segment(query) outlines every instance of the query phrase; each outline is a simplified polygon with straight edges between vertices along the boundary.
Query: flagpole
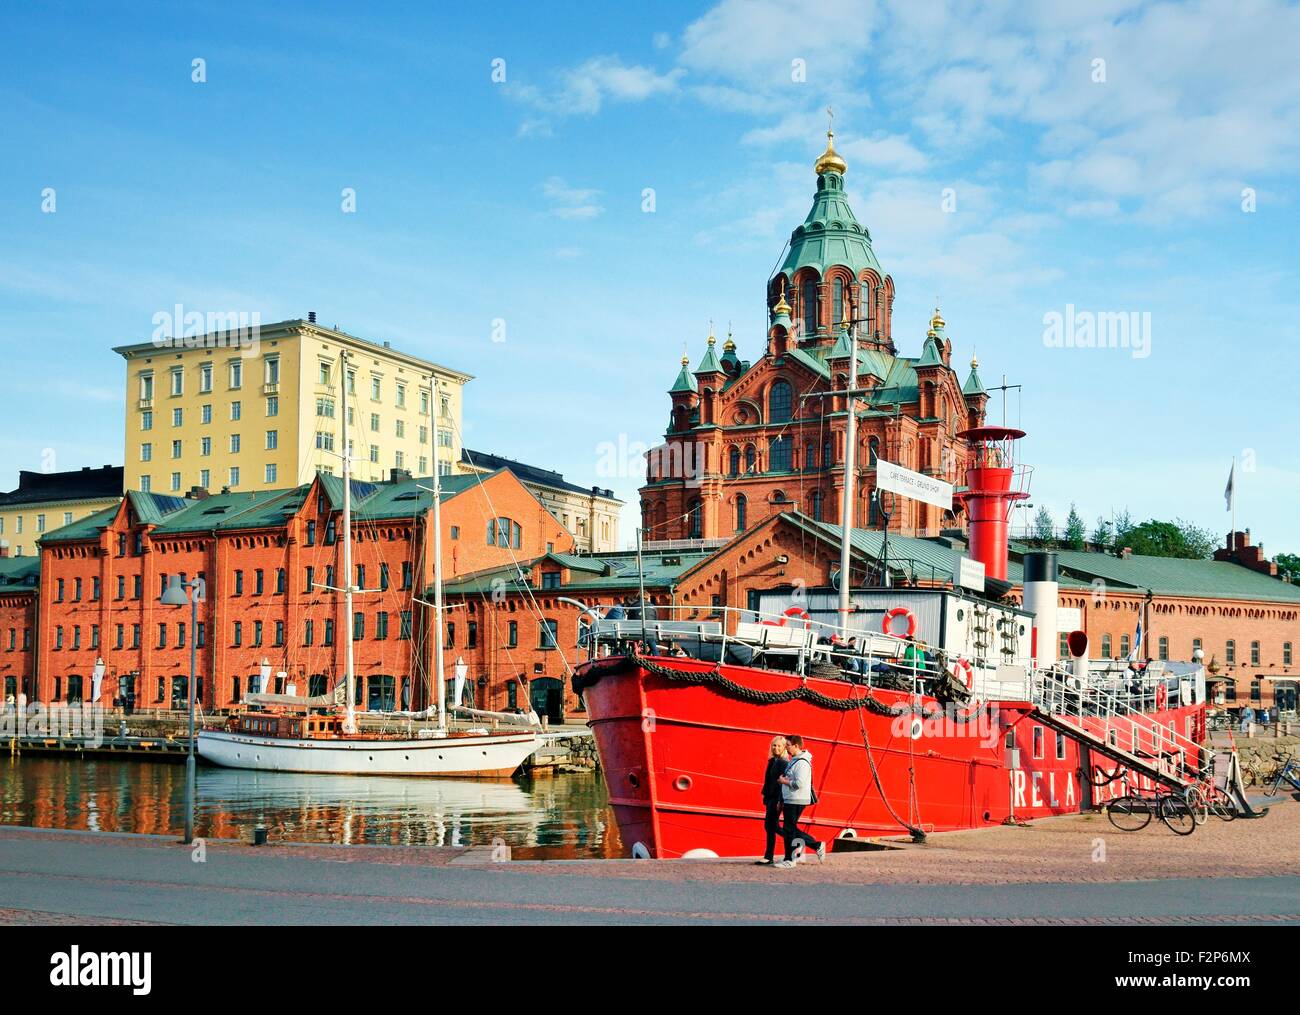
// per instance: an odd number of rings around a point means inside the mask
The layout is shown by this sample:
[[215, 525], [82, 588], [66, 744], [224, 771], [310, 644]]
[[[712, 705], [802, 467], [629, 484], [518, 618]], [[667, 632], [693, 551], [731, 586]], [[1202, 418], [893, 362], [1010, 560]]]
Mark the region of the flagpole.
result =
[[1231, 553], [1235, 554], [1237, 548], [1235, 544], [1235, 535], [1236, 531], [1235, 520], [1235, 456], [1234, 454], [1230, 471], [1231, 483], [1231, 494], [1230, 498], [1231, 512], [1231, 534], [1229, 538], [1229, 549]]

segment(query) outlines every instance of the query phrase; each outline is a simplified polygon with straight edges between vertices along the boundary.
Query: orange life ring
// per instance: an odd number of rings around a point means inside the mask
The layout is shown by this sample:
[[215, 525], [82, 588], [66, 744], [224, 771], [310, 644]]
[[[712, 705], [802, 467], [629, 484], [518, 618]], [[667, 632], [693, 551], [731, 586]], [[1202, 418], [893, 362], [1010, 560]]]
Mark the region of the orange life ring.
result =
[[811, 629], [811, 617], [807, 610], [802, 607], [796, 606], [792, 606], [784, 611], [781, 626], [785, 626], [788, 620], [792, 619], [804, 621], [804, 629]]
[[954, 662], [954, 669], [959, 673], [965, 672], [964, 682], [967, 690], [973, 690], [974, 678], [974, 673], [972, 664], [967, 660], [960, 658]]
[[1161, 711], [1165, 710], [1167, 703], [1167, 687], [1162, 683], [1157, 685], [1155, 697], [1156, 710]]
[[894, 619], [898, 617], [906, 618], [908, 625], [906, 633], [903, 637], [910, 639], [914, 636], [917, 626], [917, 619], [910, 609], [904, 606], [896, 606], [887, 612], [884, 616], [882, 624], [882, 633], [892, 636], [891, 626]]

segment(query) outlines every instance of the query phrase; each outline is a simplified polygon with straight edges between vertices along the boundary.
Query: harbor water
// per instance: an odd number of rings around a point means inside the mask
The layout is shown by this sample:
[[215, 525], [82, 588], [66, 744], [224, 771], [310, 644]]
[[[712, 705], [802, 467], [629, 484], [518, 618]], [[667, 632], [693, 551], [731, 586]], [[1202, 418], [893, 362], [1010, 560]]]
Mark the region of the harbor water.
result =
[[[340, 776], [249, 771], [199, 766], [195, 834], [203, 838], [251, 840], [255, 826], [266, 826], [270, 841], [463, 848], [505, 842], [516, 859], [608, 858], [625, 855], [601, 779], [594, 772], [515, 777], [512, 781]], [[179, 835], [183, 827], [185, 772], [184, 764], [122, 759], [80, 759], [71, 757], [29, 754], [0, 761], [0, 824], [92, 831]]]

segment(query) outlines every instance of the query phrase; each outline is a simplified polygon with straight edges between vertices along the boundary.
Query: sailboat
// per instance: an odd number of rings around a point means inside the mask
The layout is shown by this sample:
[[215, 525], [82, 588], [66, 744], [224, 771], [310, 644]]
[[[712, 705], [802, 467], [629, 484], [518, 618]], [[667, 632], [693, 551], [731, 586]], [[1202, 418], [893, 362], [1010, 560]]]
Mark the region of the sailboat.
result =
[[[305, 697], [289, 694], [249, 693], [243, 700], [247, 708], [233, 714], [224, 729], [202, 730], [197, 735], [197, 751], [203, 759], [224, 767], [273, 771], [362, 775], [508, 777], [544, 743], [535, 713], [522, 718], [528, 726], [496, 731], [481, 728], [460, 730], [448, 727], [444, 671], [444, 616], [441, 549], [440, 478], [436, 462], [431, 486], [434, 570], [434, 603], [435, 627], [434, 650], [435, 704], [422, 712], [385, 713], [411, 721], [413, 733], [363, 732], [358, 726], [354, 703], [353, 597], [356, 592], [352, 560], [351, 455], [346, 429], [348, 416], [346, 372], [347, 352], [342, 352], [342, 515], [344, 588], [328, 590], [341, 595], [345, 677], [329, 694]], [[518, 725], [520, 715], [460, 709], [474, 718]], [[416, 719], [436, 719], [436, 727], [413, 729]], [[456, 701], [460, 701], [458, 674]]]

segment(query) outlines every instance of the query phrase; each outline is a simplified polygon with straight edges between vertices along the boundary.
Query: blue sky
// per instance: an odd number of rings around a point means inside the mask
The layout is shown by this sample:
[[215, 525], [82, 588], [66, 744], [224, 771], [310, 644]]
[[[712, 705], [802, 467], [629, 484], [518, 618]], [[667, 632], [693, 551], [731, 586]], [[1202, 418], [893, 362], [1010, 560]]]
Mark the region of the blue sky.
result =
[[[937, 297], [961, 365], [977, 350], [985, 383], [1022, 383], [1007, 412], [1030, 433], [1023, 455], [1035, 468], [1032, 499], [1063, 518], [1073, 500], [1087, 521], [1127, 507], [1136, 518], [1176, 516], [1226, 532], [1223, 490], [1231, 457], [1238, 456], [1238, 520], [1272, 553], [1300, 550], [1300, 456], [1297, 452], [1297, 166], [1300, 161], [1300, 9], [1276, 2], [1063, 5], [822, 2], [811, 15], [787, 4], [726, 0], [718, 4], [500, 4], [415, 10], [412, 4], [41, 4], [8, 13], [0, 45], [0, 333], [8, 369], [1, 373], [0, 489], [53, 455], [58, 469], [122, 461], [122, 365], [110, 346], [148, 339], [160, 309], [257, 310], [264, 322], [307, 316], [476, 374], [465, 403], [467, 444], [560, 470], [575, 483], [608, 485], [634, 504], [636, 449], [661, 437], [683, 342], [698, 362], [712, 317], [721, 338], [730, 320], [744, 359], [763, 351], [765, 281], [810, 202], [830, 104], [851, 200], [897, 290], [894, 335], [904, 355], [917, 355]], [[1150, 314], [1150, 351], [1054, 348], [1044, 342], [1044, 316], [1067, 309]], [[356, 189], [356, 213], [340, 211], [344, 187]], [[57, 212], [42, 213], [43, 189], [55, 188]], [[629, 450], [611, 476], [608, 446]], [[206, 82], [191, 81], [193, 60], [205, 60]]]

